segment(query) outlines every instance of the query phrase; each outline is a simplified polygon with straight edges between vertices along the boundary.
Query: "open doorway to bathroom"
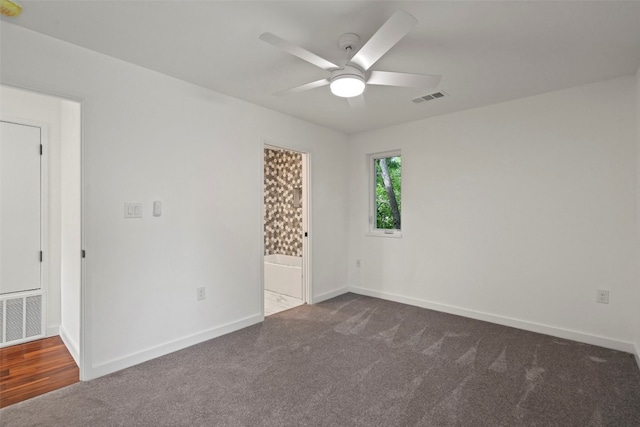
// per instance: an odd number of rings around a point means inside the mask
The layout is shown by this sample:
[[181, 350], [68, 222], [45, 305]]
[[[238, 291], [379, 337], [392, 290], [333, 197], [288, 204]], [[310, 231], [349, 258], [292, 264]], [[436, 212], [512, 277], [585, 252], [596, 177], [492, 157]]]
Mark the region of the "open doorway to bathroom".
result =
[[263, 221], [264, 229], [264, 268], [263, 272], [264, 294], [264, 315], [267, 316], [310, 302], [310, 294], [309, 235], [308, 231], [309, 217], [309, 176], [308, 153], [277, 146], [264, 144], [264, 155], [263, 193], [264, 199]]

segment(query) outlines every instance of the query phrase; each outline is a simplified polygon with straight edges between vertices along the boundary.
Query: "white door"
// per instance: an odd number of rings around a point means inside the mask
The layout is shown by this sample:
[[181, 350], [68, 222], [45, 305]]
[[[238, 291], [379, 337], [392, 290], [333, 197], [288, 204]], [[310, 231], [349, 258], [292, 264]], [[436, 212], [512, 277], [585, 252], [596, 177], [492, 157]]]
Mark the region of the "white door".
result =
[[0, 139], [0, 295], [41, 288], [41, 128], [2, 121]]

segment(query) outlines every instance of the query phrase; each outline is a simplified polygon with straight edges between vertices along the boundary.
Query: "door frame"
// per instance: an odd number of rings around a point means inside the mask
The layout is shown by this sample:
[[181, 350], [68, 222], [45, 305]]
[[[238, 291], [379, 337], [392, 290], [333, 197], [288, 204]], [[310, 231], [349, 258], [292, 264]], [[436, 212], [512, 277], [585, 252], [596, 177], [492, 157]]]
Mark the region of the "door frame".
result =
[[260, 289], [261, 313], [264, 318], [264, 217], [265, 210], [264, 201], [264, 152], [265, 148], [281, 149], [298, 153], [302, 155], [302, 226], [303, 230], [302, 245], [302, 290], [303, 302], [313, 304], [312, 281], [312, 222], [311, 209], [312, 205], [311, 164], [312, 154], [308, 149], [295, 144], [285, 143], [262, 137], [260, 147], [260, 186], [261, 190], [260, 213], [260, 260], [261, 264], [260, 269]]

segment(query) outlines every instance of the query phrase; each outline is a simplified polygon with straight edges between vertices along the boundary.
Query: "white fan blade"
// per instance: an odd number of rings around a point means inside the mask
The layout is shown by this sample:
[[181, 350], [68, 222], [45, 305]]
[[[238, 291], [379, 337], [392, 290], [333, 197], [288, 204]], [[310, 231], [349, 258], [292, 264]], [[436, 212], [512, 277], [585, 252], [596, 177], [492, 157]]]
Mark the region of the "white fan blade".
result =
[[405, 11], [397, 10], [382, 26], [353, 57], [351, 61], [366, 71], [400, 40], [418, 23], [417, 19]]
[[278, 92], [273, 95], [277, 96], [284, 96], [294, 94], [308, 90], [328, 85], [330, 83], [329, 79], [323, 79], [305, 84], [288, 89]]
[[428, 88], [435, 88], [440, 82], [442, 77], [438, 75], [417, 74], [381, 71], [371, 71], [370, 76], [366, 83], [374, 85], [399, 86], [403, 87]]
[[366, 105], [364, 98], [364, 97], [361, 93], [361, 95], [355, 97], [351, 97], [347, 98], [347, 100], [351, 108], [357, 109], [361, 109], [365, 107]]
[[271, 33], [266, 32], [259, 36], [260, 39], [295, 56], [321, 68], [330, 71], [339, 68], [338, 66], [303, 48], [279, 37]]

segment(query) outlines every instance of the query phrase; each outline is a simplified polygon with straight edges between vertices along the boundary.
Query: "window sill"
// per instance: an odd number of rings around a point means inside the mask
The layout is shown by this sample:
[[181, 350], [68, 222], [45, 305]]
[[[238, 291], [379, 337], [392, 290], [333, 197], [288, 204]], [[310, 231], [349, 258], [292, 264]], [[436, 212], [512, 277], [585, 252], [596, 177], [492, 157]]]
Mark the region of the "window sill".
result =
[[400, 231], [387, 232], [381, 231], [370, 231], [366, 233], [366, 236], [371, 237], [396, 238], [402, 238], [402, 232]]

